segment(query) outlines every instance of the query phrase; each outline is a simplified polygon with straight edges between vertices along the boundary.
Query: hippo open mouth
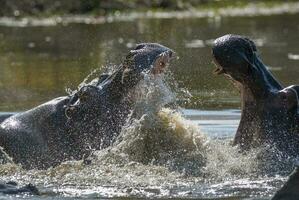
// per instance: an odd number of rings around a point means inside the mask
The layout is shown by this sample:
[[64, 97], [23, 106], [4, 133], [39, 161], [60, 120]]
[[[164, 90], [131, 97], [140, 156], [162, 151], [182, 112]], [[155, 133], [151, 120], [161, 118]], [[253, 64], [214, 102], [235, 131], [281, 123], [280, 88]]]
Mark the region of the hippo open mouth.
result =
[[130, 51], [125, 60], [123, 65], [125, 68], [125, 72], [132, 71], [130, 70], [135, 70], [140, 73], [141, 71], [146, 72], [150, 72], [155, 75], [163, 73], [167, 68], [168, 67], [171, 60], [175, 58], [175, 52], [172, 50], [166, 47], [156, 43], [141, 43], [136, 46], [136, 48]]
[[252, 41], [245, 37], [233, 35], [226, 35], [215, 40], [212, 52], [216, 68], [213, 73], [219, 75], [223, 74], [228, 77], [234, 79], [232, 80], [238, 81], [243, 83], [247, 81], [249, 77], [252, 77], [253, 73], [251, 73], [255, 70], [259, 71], [263, 70], [262, 67], [259, 67], [259, 60], [257, 54], [257, 49]]
[[241, 119], [233, 144], [238, 144], [244, 149], [248, 149], [252, 147], [258, 147], [266, 143], [276, 147], [280, 150], [288, 153], [288, 155], [298, 156], [297, 148], [299, 148], [298, 123], [298, 102], [299, 86], [293, 85], [285, 88], [271, 73], [260, 59], [254, 42], [245, 37], [237, 35], [225, 35], [215, 40], [212, 51], [216, 68], [213, 72], [218, 75], [223, 74], [237, 86], [241, 94], [241, 108], [242, 112]]
[[155, 62], [153, 67], [151, 71], [154, 75], [158, 74], [162, 74], [169, 67], [170, 63], [171, 60], [174, 59], [175, 55], [175, 53], [171, 51], [167, 51], [167, 52], [162, 53]]

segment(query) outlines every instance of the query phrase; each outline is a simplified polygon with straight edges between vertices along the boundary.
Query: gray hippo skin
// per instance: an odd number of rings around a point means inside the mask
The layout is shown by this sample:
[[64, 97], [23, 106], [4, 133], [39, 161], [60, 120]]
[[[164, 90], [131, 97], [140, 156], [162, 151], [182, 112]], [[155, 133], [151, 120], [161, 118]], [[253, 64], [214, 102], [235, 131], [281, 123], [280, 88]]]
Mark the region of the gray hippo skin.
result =
[[298, 200], [299, 198], [299, 167], [297, 166], [296, 168], [290, 176], [289, 178], [283, 187], [278, 191], [276, 193], [272, 199], [273, 200]]
[[241, 94], [241, 120], [234, 139], [233, 143], [240, 146], [242, 150], [247, 150], [251, 148], [259, 147], [262, 145], [267, 145], [273, 147], [287, 156], [297, 156], [299, 152], [298, 111], [298, 102], [299, 86], [294, 86], [285, 87], [274, 78], [260, 59], [254, 42], [245, 37], [237, 35], [225, 35], [215, 40], [212, 51], [216, 67], [215, 74], [224, 74], [228, 79], [232, 81], [239, 90]]
[[105, 74], [94, 80], [90, 83], [80, 88], [75, 94], [68, 96], [60, 97], [45, 103], [30, 110], [12, 116], [3, 121], [0, 125], [0, 146], [13, 158], [14, 162], [19, 163], [25, 168], [45, 168], [56, 165], [66, 160], [73, 159], [81, 159], [88, 155], [92, 150], [96, 150], [104, 148], [110, 145], [118, 135], [132, 108], [134, 101], [128, 95], [135, 85], [139, 83], [143, 78], [146, 73], [150, 73], [154, 76], [163, 72], [168, 65], [170, 60], [174, 55], [173, 51], [166, 47], [155, 43], [144, 43], [138, 45], [135, 49], [131, 50], [121, 65], [111, 74]]

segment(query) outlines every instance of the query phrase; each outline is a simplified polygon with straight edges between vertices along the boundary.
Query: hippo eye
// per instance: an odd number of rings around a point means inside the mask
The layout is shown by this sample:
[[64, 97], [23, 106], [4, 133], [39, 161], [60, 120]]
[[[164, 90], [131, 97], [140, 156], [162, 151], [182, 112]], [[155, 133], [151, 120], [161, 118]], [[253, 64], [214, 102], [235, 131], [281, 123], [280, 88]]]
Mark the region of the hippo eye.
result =
[[88, 95], [85, 93], [81, 93], [79, 96], [80, 101], [85, 102], [88, 100]]
[[88, 88], [83, 88], [78, 94], [78, 96], [81, 102], [86, 102], [88, 99], [90, 95], [89, 96], [90, 92], [89, 93]]

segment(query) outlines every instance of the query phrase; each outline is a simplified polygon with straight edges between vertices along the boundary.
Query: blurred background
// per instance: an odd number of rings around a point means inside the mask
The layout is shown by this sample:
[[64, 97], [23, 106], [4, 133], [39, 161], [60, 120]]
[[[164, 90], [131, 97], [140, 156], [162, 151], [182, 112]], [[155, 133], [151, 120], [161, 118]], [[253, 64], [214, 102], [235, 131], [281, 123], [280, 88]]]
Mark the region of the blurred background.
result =
[[146, 42], [158, 42], [174, 49], [179, 57], [171, 66], [171, 71], [179, 87], [189, 91], [191, 95], [190, 101], [182, 101], [181, 106], [187, 108], [215, 110], [228, 109], [238, 109], [240, 105], [238, 92], [224, 77], [212, 75], [213, 67], [211, 55], [211, 45], [214, 39], [228, 33], [245, 35], [251, 38], [256, 42], [262, 59], [283, 84], [287, 85], [299, 83], [299, 38], [298, 34], [299, 1], [259, 0], [254, 1], [237, 0], [121, 0], [0, 0], [0, 111], [19, 111], [27, 109], [58, 96], [66, 95], [66, 88], [76, 89], [77, 85], [89, 74], [95, 69], [101, 69], [105, 66], [121, 63], [129, 49], [134, 47], [135, 43]]
[[237, 6], [245, 6], [249, 3], [264, 3], [270, 6], [276, 3], [283, 2], [297, 2], [294, 0], [227, 0], [21, 0], [23, 1], [15, 0], [0, 0], [1, 6], [0, 11], [2, 16], [17, 16], [36, 15], [43, 16], [57, 14], [88, 14], [105, 15], [117, 11], [127, 11], [146, 10], [150, 9], [157, 10], [183, 10], [203, 8], [213, 8]]

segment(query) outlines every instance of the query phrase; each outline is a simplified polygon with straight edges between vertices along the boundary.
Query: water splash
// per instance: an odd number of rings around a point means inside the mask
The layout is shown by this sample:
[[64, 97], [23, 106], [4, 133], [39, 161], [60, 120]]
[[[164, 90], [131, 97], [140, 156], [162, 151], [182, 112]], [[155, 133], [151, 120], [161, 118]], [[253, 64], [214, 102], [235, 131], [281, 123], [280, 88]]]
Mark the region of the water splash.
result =
[[[95, 76], [99, 76], [99, 72], [106, 69], [107, 68], [101, 67], [103, 68], [98, 68], [91, 71], [78, 86], [76, 89], [72, 89], [68, 87], [65, 88], [65, 92], [69, 95], [71, 96], [71, 95], [75, 94], [78, 90], [84, 86], [91, 84], [93, 83], [91, 82], [95, 82], [97, 81], [97, 77], [96, 79]], [[111, 66], [109, 69], [115, 68]]]
[[210, 179], [210, 180], [215, 181], [232, 180], [237, 178], [241, 178], [255, 176], [258, 171], [258, 163], [256, 160], [256, 153], [254, 150], [245, 154], [240, 153], [238, 147], [234, 146], [234, 147], [230, 144], [231, 140], [219, 140], [210, 140], [207, 152], [207, 162], [205, 168], [205, 172]]
[[144, 74], [144, 79], [130, 95], [135, 99], [136, 105], [116, 141], [113, 145], [105, 149], [93, 152], [89, 157], [83, 160], [65, 162], [56, 167], [45, 170], [23, 170], [20, 166], [11, 163], [0, 165], [1, 180], [14, 180], [22, 184], [32, 183], [38, 186], [44, 195], [55, 195], [86, 198], [99, 197], [141, 197], [164, 198], [177, 197], [181, 198], [222, 197], [233, 194], [245, 196], [255, 194], [267, 196], [275, 190], [274, 182], [280, 183], [284, 179], [280, 176], [272, 178], [260, 177], [257, 173], [259, 166], [256, 160], [257, 153], [253, 151], [242, 155], [237, 148], [231, 146], [227, 140], [213, 140], [206, 136], [195, 123], [184, 118], [178, 107], [166, 108], [170, 103], [177, 101], [177, 95], [166, 82], [168, 77], [148, 75]]

